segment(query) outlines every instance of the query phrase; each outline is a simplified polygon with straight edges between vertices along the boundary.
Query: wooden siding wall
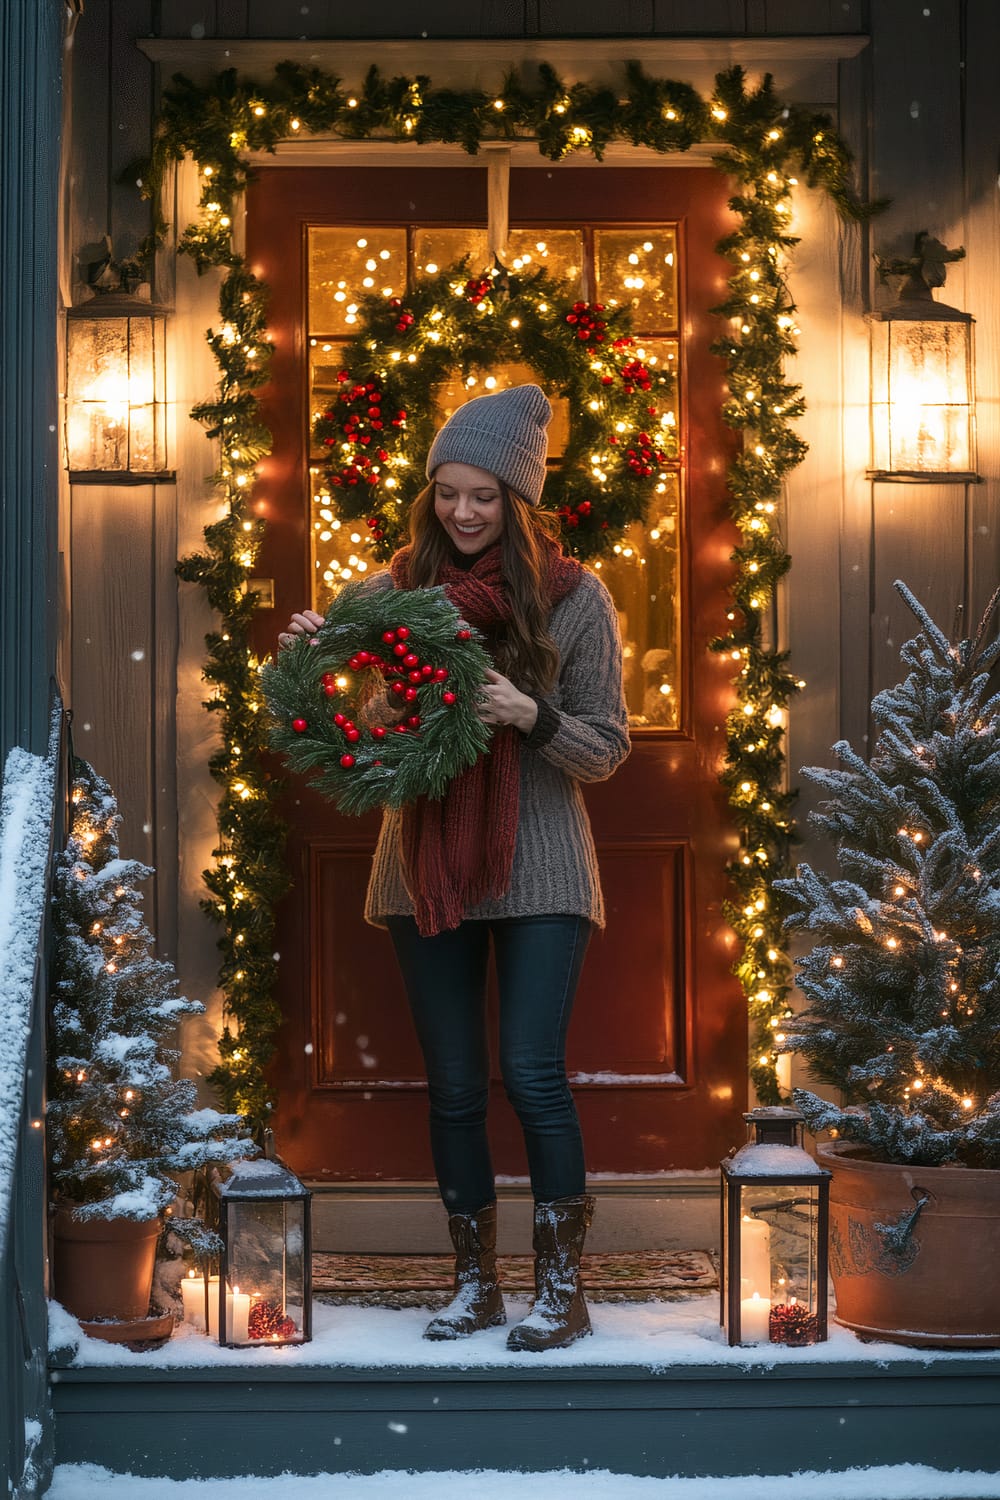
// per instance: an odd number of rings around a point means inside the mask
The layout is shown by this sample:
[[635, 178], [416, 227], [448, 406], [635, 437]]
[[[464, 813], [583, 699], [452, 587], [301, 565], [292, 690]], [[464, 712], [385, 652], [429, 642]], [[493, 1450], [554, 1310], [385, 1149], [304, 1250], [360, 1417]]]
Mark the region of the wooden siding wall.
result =
[[[79, 245], [110, 230], [119, 256], [129, 253], [147, 224], [134, 192], [115, 183], [120, 167], [147, 144], [155, 98], [154, 69], [135, 47], [140, 39], [368, 39], [376, 61], [379, 38], [490, 37], [538, 41], [607, 35], [607, 53], [641, 57], [642, 37], [866, 34], [871, 44], [837, 66], [835, 109], [856, 153], [863, 186], [894, 201], [871, 229], [842, 226], [820, 195], [802, 190], [794, 223], [802, 238], [791, 276], [803, 330], [797, 372], [810, 406], [801, 428], [812, 449], [788, 486], [785, 521], [794, 565], [775, 614], [775, 630], [809, 687], [795, 707], [788, 743], [791, 767], [828, 761], [830, 744], [843, 735], [864, 746], [871, 694], [893, 680], [909, 623], [891, 583], [903, 577], [947, 626], [959, 603], [973, 619], [997, 582], [1000, 511], [1000, 337], [995, 270], [1000, 254], [997, 180], [1000, 102], [994, 74], [1000, 43], [1000, 9], [994, 0], [616, 0], [422, 0], [388, 0], [367, 10], [332, 0], [290, 5], [283, 0], [112, 0], [86, 9], [73, 43], [74, 105], [67, 147], [68, 193], [63, 260], [65, 286]], [[212, 385], [212, 366], [200, 334], [214, 318], [214, 277], [196, 278], [187, 263], [174, 268], [169, 252], [161, 258], [159, 294], [187, 310], [173, 328], [178, 486], [143, 489], [79, 488], [71, 501], [72, 679], [68, 685], [81, 747], [117, 786], [126, 820], [124, 848], [160, 866], [157, 910], [169, 950], [179, 898], [182, 979], [205, 999], [214, 973], [214, 935], [197, 911], [200, 872], [213, 844], [212, 785], [204, 769], [213, 729], [201, 706], [202, 636], [209, 623], [195, 591], [179, 587], [171, 572], [176, 553], [196, 544], [207, 516], [203, 478], [212, 466], [204, 438], [185, 412]], [[871, 251], [902, 252], [924, 228], [969, 250], [967, 263], [951, 269], [946, 299], [976, 315], [980, 471], [986, 482], [975, 486], [872, 485], [864, 478], [868, 449], [866, 310], [873, 300]], [[194, 1050], [210, 1062], [211, 1017]], [[180, 172], [177, 193], [189, 201], [193, 188]], [[731, 59], [720, 43], [719, 66]]]

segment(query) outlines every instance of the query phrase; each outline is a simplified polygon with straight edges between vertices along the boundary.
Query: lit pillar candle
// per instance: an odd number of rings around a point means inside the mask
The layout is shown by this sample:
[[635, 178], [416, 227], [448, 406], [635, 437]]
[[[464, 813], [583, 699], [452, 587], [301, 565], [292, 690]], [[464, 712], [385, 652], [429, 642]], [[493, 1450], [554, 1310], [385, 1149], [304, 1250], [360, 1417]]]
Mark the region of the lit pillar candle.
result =
[[769, 1324], [770, 1320], [771, 1302], [769, 1298], [765, 1298], [754, 1292], [752, 1296], [741, 1301], [740, 1344], [757, 1344], [769, 1342], [770, 1336]]
[[740, 1227], [740, 1266], [741, 1288], [747, 1297], [757, 1292], [762, 1298], [769, 1298], [771, 1293], [770, 1242], [770, 1226], [762, 1220], [744, 1214]]
[[194, 1270], [190, 1270], [180, 1284], [184, 1314], [184, 1321], [203, 1331], [205, 1327], [205, 1281], [203, 1276], [198, 1276]]
[[251, 1299], [249, 1295], [241, 1293], [237, 1285], [231, 1292], [227, 1292], [226, 1307], [227, 1331], [227, 1342], [246, 1343], [249, 1337], [248, 1329]]

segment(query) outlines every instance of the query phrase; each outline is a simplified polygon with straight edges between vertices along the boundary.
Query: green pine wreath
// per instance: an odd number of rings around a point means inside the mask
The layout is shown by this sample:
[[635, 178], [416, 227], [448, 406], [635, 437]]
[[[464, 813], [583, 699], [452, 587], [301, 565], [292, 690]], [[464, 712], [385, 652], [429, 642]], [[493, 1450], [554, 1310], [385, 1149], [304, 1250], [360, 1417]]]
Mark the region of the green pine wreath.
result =
[[373, 589], [361, 582], [344, 585], [314, 636], [297, 640], [261, 668], [261, 687], [271, 719], [271, 742], [296, 772], [305, 773], [345, 814], [358, 815], [380, 806], [400, 807], [421, 797], [441, 798], [451, 780], [488, 748], [491, 732], [474, 711], [475, 695], [491, 662], [477, 636], [463, 621], [440, 587], [413, 590]]
[[358, 332], [343, 348], [343, 363], [336, 376], [340, 391], [313, 423], [314, 444], [327, 452], [321, 469], [341, 520], [365, 523], [375, 557], [385, 561], [406, 540], [409, 506], [424, 484], [424, 461], [439, 423], [431, 392], [458, 369], [463, 377], [487, 375], [510, 362], [527, 364], [550, 395], [567, 396], [571, 429], [560, 467], [546, 478], [545, 502], [560, 515], [566, 549], [582, 560], [607, 556], [632, 522], [644, 519], [651, 497], [667, 478], [662, 465], [678, 453], [671, 401], [675, 388], [674, 376], [639, 358], [627, 308], [583, 301], [544, 270], [516, 277], [498, 265], [483, 274], [470, 276], [466, 259], [433, 276], [423, 277], [405, 297], [369, 295], [358, 302]]

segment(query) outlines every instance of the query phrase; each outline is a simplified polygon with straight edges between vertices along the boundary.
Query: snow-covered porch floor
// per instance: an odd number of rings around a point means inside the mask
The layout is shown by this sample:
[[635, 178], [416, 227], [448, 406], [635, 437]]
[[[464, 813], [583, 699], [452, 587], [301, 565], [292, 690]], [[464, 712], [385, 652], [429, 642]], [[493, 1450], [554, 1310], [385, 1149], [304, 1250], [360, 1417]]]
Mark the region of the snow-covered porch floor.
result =
[[[808, 1348], [729, 1349], [720, 1338], [716, 1298], [593, 1307], [595, 1335], [560, 1353], [541, 1357], [507, 1352], [504, 1330], [490, 1330], [454, 1346], [423, 1341], [425, 1310], [314, 1306], [314, 1342], [294, 1349], [224, 1350], [184, 1327], [158, 1352], [138, 1353], [82, 1338], [75, 1321], [54, 1307], [51, 1342], [59, 1367], [52, 1371], [59, 1463], [89, 1462], [140, 1475], [211, 1476], [339, 1473], [387, 1470], [602, 1470], [641, 1476], [781, 1474], [915, 1463], [943, 1470], [989, 1471], [1000, 1469], [1000, 1351], [941, 1352], [862, 1342], [834, 1325], [829, 1342]], [[509, 1301], [513, 1321], [528, 1305]]]

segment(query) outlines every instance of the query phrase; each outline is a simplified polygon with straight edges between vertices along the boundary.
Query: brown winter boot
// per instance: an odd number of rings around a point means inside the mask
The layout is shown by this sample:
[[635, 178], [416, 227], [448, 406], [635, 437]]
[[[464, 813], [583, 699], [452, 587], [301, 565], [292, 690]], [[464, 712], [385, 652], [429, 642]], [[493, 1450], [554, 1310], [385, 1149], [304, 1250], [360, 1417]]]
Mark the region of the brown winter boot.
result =
[[579, 1274], [580, 1261], [586, 1233], [592, 1221], [595, 1203], [593, 1196], [581, 1195], [535, 1205], [533, 1245], [535, 1253], [535, 1300], [530, 1314], [509, 1333], [506, 1346], [511, 1350], [540, 1352], [563, 1347], [592, 1332]]
[[433, 1340], [451, 1340], [467, 1336], [477, 1331], [506, 1323], [506, 1314], [497, 1278], [496, 1253], [496, 1204], [492, 1203], [471, 1215], [457, 1214], [449, 1217], [448, 1226], [456, 1254], [455, 1297], [426, 1327], [423, 1337]]

